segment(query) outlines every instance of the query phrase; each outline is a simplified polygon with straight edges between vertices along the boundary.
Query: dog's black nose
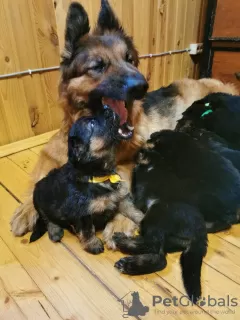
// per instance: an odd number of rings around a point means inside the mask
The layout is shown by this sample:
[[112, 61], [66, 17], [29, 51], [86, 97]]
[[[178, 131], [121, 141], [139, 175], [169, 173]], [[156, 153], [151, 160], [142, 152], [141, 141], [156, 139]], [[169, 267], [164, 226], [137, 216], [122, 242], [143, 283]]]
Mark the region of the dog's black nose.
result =
[[146, 80], [143, 75], [142, 75], [138, 73], [137, 74], [132, 76], [128, 76], [126, 80], [126, 84], [127, 94], [128, 98], [135, 99], [142, 99], [147, 91], [148, 89], [148, 84]]

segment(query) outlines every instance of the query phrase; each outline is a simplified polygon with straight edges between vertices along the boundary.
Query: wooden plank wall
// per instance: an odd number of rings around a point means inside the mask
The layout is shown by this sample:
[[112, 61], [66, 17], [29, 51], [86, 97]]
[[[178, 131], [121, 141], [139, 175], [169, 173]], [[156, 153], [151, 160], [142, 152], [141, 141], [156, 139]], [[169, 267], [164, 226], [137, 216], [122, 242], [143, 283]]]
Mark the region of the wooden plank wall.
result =
[[[59, 65], [59, 51], [57, 29], [54, 8], [52, 0], [0, 0], [0, 74], [9, 73], [29, 69]], [[4, 80], [0, 80], [0, 145], [26, 138], [45, 132], [52, 130], [59, 127], [61, 116], [60, 112], [57, 108], [57, 87], [59, 75], [58, 72], [49, 72], [41, 75], [26, 76], [21, 78], [15, 78]]]
[[[54, 66], [59, 65], [59, 52], [63, 49], [65, 21], [67, 10], [71, 0], [0, 0], [0, 74], [9, 73], [29, 69]], [[204, 17], [204, 10], [207, 0], [109, 0], [127, 32], [132, 35], [140, 54], [154, 53], [185, 48], [192, 42], [201, 41]], [[61, 119], [61, 113], [57, 103], [57, 89], [59, 78], [59, 71], [54, 71], [40, 74], [5, 80], [0, 80], [0, 145], [3, 145], [53, 130], [59, 127]], [[187, 77], [193, 77], [197, 75], [197, 68], [187, 53], [177, 55], [141, 60], [140, 68], [149, 81], [151, 89], [156, 89], [176, 79]], [[89, 14], [91, 26], [95, 24], [100, 5], [100, 0], [80, 0]]]

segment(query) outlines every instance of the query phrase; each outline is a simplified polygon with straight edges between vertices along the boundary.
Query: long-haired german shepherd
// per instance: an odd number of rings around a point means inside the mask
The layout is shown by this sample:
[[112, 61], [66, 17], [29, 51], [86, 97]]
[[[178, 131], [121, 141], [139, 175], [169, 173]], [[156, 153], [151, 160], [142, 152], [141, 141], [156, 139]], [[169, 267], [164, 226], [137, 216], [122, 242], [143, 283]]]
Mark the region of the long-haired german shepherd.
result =
[[[62, 55], [61, 70], [61, 78], [59, 88], [60, 103], [64, 112], [63, 123], [60, 130], [49, 142], [43, 150], [33, 174], [33, 185], [45, 176], [51, 169], [61, 167], [67, 160], [67, 138], [69, 129], [74, 122], [80, 117], [92, 114], [97, 109], [102, 108], [103, 103], [108, 104], [120, 117], [121, 121], [119, 129], [120, 134], [127, 140], [121, 143], [117, 155], [117, 163], [121, 165], [120, 172], [130, 183], [131, 165], [134, 155], [150, 136], [155, 131], [163, 129], [173, 129], [182, 112], [196, 100], [200, 99], [212, 92], [225, 92], [236, 95], [236, 89], [230, 85], [225, 85], [217, 80], [203, 79], [198, 81], [188, 79], [177, 81], [169, 86], [147, 94], [145, 100], [141, 100], [146, 93], [148, 86], [144, 77], [137, 69], [139, 61], [138, 53], [131, 38], [125, 32], [110, 6], [107, 0], [101, 0], [101, 8], [96, 26], [92, 33], [89, 33], [90, 27], [87, 13], [79, 3], [71, 3], [66, 21], [65, 48]], [[32, 196], [33, 187], [29, 191], [29, 195], [26, 201], [16, 210], [11, 223], [14, 235], [19, 236], [31, 230], [36, 222], [37, 215], [33, 205]], [[118, 214], [115, 219], [107, 225], [104, 235], [108, 246], [113, 247], [112, 236], [113, 232], [123, 231], [129, 234], [134, 230], [134, 224], [129, 220]]]

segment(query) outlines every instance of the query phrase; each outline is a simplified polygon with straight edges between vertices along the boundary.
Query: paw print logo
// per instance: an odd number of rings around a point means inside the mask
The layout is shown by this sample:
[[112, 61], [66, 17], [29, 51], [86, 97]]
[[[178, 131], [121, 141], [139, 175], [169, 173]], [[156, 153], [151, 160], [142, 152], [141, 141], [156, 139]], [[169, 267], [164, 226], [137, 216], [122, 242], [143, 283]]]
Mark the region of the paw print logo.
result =
[[206, 298], [204, 297], [200, 299], [197, 304], [198, 304], [198, 306], [202, 307], [206, 305]]

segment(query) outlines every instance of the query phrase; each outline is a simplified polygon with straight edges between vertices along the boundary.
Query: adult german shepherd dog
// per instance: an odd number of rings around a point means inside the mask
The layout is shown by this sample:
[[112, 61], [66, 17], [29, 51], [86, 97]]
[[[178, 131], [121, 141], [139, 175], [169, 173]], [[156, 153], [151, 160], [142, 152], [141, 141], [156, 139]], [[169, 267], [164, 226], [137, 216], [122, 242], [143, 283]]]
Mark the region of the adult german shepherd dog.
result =
[[[186, 108], [190, 106], [194, 101], [200, 99], [213, 92], [226, 92], [232, 94], [237, 94], [235, 88], [230, 85], [225, 85], [217, 80], [203, 79], [198, 81], [188, 79], [177, 81], [169, 86], [147, 94], [143, 101], [148, 88], [147, 82], [137, 68], [139, 63], [138, 53], [131, 38], [126, 34], [110, 6], [107, 0], [102, 0], [100, 12], [96, 26], [91, 35], [87, 12], [79, 3], [71, 3], [67, 17], [65, 37], [65, 48], [62, 55], [61, 70], [61, 78], [59, 86], [60, 103], [64, 112], [64, 119], [60, 130], [49, 142], [42, 151], [37, 165], [33, 174], [33, 185], [25, 202], [15, 211], [11, 224], [14, 235], [19, 236], [31, 231], [36, 222], [37, 215], [33, 205], [32, 193], [35, 183], [47, 175], [51, 169], [58, 168], [67, 162], [67, 140], [69, 128], [78, 118], [92, 114], [104, 104], [108, 105], [119, 115], [121, 120], [119, 130], [125, 140], [119, 146], [116, 159], [119, 166], [119, 174], [130, 182], [131, 171], [134, 155], [150, 136], [154, 132], [163, 129], [174, 129], [177, 121]], [[134, 229], [134, 224], [128, 219], [118, 214], [113, 221], [108, 223], [104, 232], [104, 238], [108, 247], [115, 248], [112, 238], [113, 232], [124, 232], [130, 235]]]

